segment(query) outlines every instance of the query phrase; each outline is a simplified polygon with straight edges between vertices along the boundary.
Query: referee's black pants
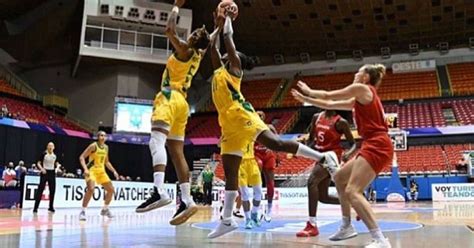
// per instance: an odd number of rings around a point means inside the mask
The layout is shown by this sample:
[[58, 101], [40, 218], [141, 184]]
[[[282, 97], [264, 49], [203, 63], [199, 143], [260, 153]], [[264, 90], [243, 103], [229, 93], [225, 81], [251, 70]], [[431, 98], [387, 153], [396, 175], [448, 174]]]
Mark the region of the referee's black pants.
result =
[[56, 180], [55, 171], [53, 170], [46, 170], [46, 174], [41, 173], [40, 176], [40, 183], [35, 198], [35, 202], [34, 209], [37, 210], [39, 206], [43, 192], [45, 188], [47, 181], [49, 188], [49, 209], [54, 209], [54, 199], [56, 187]]

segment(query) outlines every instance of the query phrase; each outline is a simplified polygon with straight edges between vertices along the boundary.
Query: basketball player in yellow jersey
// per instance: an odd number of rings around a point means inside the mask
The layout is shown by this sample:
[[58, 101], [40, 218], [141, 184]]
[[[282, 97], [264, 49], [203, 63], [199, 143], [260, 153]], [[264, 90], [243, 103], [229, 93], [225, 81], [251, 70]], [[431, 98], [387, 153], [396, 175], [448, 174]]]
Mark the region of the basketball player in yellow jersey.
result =
[[[254, 141], [253, 143], [248, 144], [242, 158], [239, 170], [239, 184], [241, 195], [242, 205], [244, 210], [245, 220], [246, 221], [245, 226], [246, 229], [251, 229], [255, 226], [260, 226], [260, 205], [262, 197], [262, 183], [260, 170], [258, 164], [254, 155]], [[253, 187], [253, 194], [252, 209], [250, 209], [250, 196], [249, 187]]]
[[308, 147], [293, 141], [286, 141], [282, 140], [275, 134], [271, 132], [267, 126], [259, 117], [249, 102], [246, 102], [240, 90], [242, 76], [245, 69], [252, 69], [253, 65], [252, 60], [236, 50], [233, 40], [232, 13], [228, 12], [223, 25], [224, 42], [227, 53], [221, 58], [218, 46], [219, 39], [211, 40], [211, 58], [214, 69], [214, 75], [212, 81], [212, 98], [218, 113], [219, 125], [221, 126], [222, 136], [221, 151], [226, 180], [224, 204], [223, 219], [217, 228], [208, 235], [209, 238], [215, 238], [221, 236], [238, 228], [238, 224], [232, 217], [233, 204], [237, 196], [239, 167], [248, 144], [256, 141], [272, 150], [286, 152], [294, 154], [337, 166], [337, 158], [335, 153], [322, 153], [315, 151]]
[[[108, 147], [105, 143], [106, 139], [106, 133], [100, 130], [97, 135], [99, 140], [89, 145], [79, 157], [80, 162], [84, 170], [84, 174], [87, 186], [87, 190], [84, 197], [82, 207], [80, 214], [80, 220], [86, 221], [85, 211], [92, 196], [94, 191], [95, 183], [99, 184], [103, 186], [105, 190], [105, 197], [104, 206], [101, 211], [101, 215], [110, 218], [114, 217], [113, 216], [108, 208], [114, 194], [114, 188], [111, 181], [106, 172], [105, 167], [113, 172], [115, 179], [119, 179], [119, 175], [110, 162], [108, 155]], [[86, 165], [86, 158], [88, 158], [88, 162]]]
[[168, 20], [166, 34], [175, 50], [168, 60], [162, 78], [161, 91], [155, 96], [152, 118], [152, 130], [149, 144], [153, 165], [155, 190], [148, 199], [136, 208], [136, 212], [145, 212], [171, 204], [171, 199], [163, 188], [165, 176], [165, 167], [167, 163], [167, 156], [165, 148], [166, 143], [176, 170], [181, 192], [181, 203], [176, 213], [172, 218], [169, 224], [176, 225], [182, 224], [197, 212], [197, 207], [190, 194], [189, 169], [183, 153], [185, 130], [189, 113], [189, 108], [186, 98], [187, 91], [190, 87], [192, 78], [196, 73], [211, 38], [204, 26], [193, 31], [187, 40], [180, 39], [176, 31], [176, 22], [180, 7], [184, 4], [185, 0], [175, 0], [174, 6]]

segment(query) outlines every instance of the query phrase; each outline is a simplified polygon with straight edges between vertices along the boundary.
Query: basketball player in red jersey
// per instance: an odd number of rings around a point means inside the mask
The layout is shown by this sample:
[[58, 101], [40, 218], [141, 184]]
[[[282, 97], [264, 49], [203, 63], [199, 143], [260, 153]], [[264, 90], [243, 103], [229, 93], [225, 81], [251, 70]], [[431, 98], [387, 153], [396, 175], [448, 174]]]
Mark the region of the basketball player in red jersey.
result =
[[[348, 122], [333, 110], [326, 110], [313, 116], [309, 132], [309, 137], [307, 141], [307, 145], [321, 152], [332, 151], [336, 153], [339, 160], [345, 162], [349, 159], [356, 149], [356, 145]], [[309, 200], [308, 203], [309, 218], [304, 229], [296, 234], [297, 237], [305, 237], [316, 236], [320, 233], [317, 227], [316, 216], [318, 201], [328, 204], [339, 204], [339, 199], [335, 196], [329, 196], [328, 191], [331, 182], [336, 172], [318, 163], [314, 167], [308, 179], [307, 187]], [[350, 149], [344, 152], [344, 149], [341, 145], [341, 138], [343, 134], [350, 145]]]
[[343, 218], [343, 222], [338, 232], [331, 236], [329, 240], [341, 240], [353, 237], [358, 234], [350, 222], [350, 210], [352, 206], [368, 228], [373, 239], [367, 247], [391, 247], [388, 240], [382, 233], [376, 221], [374, 213], [369, 203], [363, 195], [363, 191], [375, 178], [378, 173], [385, 167], [390, 166], [393, 156], [393, 146], [388, 135], [388, 127], [385, 121], [383, 107], [377, 91], [385, 74], [385, 67], [380, 64], [368, 64], [361, 67], [355, 75], [353, 84], [339, 90], [332, 91], [312, 90], [303, 82], [297, 82], [301, 93], [293, 88], [292, 93], [296, 100], [308, 103], [324, 109], [347, 110], [353, 110], [358, 132], [362, 139], [361, 148], [356, 158], [350, 161], [335, 174], [335, 181], [339, 196]]
[[[274, 196], [274, 189], [275, 185], [274, 178], [274, 169], [279, 165], [279, 160], [277, 154], [271, 150], [260, 144], [255, 141], [254, 152], [255, 156], [260, 167], [261, 171], [264, 176], [267, 190], [267, 207], [264, 215], [262, 215], [266, 222], [270, 222], [271, 220], [272, 204]], [[272, 124], [267, 124], [268, 128], [275, 134], [279, 134], [275, 128]], [[257, 111], [257, 113], [262, 120], [265, 121], [265, 113], [261, 111]]]

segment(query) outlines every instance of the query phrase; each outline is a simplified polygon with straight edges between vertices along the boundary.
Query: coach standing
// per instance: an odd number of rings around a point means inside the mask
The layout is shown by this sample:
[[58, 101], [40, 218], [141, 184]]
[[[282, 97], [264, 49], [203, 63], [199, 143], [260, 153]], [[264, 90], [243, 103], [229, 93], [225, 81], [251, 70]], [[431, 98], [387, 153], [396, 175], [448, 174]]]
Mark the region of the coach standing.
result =
[[47, 181], [49, 188], [49, 207], [48, 212], [55, 213], [54, 206], [54, 198], [56, 186], [55, 167], [54, 168], [57, 157], [54, 153], [55, 148], [54, 143], [50, 142], [47, 144], [47, 148], [40, 158], [37, 164], [38, 167], [41, 172], [40, 175], [40, 182], [37, 193], [35, 197], [35, 203], [33, 211], [34, 213], [38, 213], [37, 212], [46, 183]]
[[214, 175], [213, 171], [210, 168], [209, 164], [207, 165], [206, 165], [205, 169], [202, 174], [203, 181], [204, 185], [204, 204], [212, 205], [212, 187]]

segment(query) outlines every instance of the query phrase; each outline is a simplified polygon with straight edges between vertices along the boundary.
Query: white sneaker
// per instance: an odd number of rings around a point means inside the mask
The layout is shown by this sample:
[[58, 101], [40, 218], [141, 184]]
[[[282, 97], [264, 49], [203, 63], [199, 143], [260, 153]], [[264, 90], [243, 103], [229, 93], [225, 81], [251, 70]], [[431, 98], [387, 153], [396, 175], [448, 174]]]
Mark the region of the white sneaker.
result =
[[328, 171], [330, 175], [332, 180], [334, 180], [334, 176], [338, 170], [339, 168], [339, 164], [338, 160], [337, 155], [335, 152], [332, 151], [326, 152], [324, 154], [325, 161], [320, 165]]
[[370, 244], [365, 246], [367, 248], [391, 248], [391, 245], [387, 237], [383, 240], [379, 240], [373, 239], [371, 243]]
[[352, 238], [358, 235], [357, 231], [355, 229], [352, 225], [348, 225], [350, 226], [344, 227], [341, 226], [337, 232], [329, 237], [329, 240], [334, 241], [338, 241], [347, 239]]
[[79, 216], [79, 220], [82, 221], [86, 221], [86, 216], [85, 211], [81, 211]]
[[272, 218], [270, 214], [267, 213], [263, 215], [264, 220], [268, 223], [271, 222]]
[[220, 222], [220, 223], [215, 230], [208, 234], [208, 238], [212, 239], [215, 238], [219, 237], [223, 235], [238, 229], [238, 223], [233, 219], [229, 219], [231, 220], [224, 220]]

